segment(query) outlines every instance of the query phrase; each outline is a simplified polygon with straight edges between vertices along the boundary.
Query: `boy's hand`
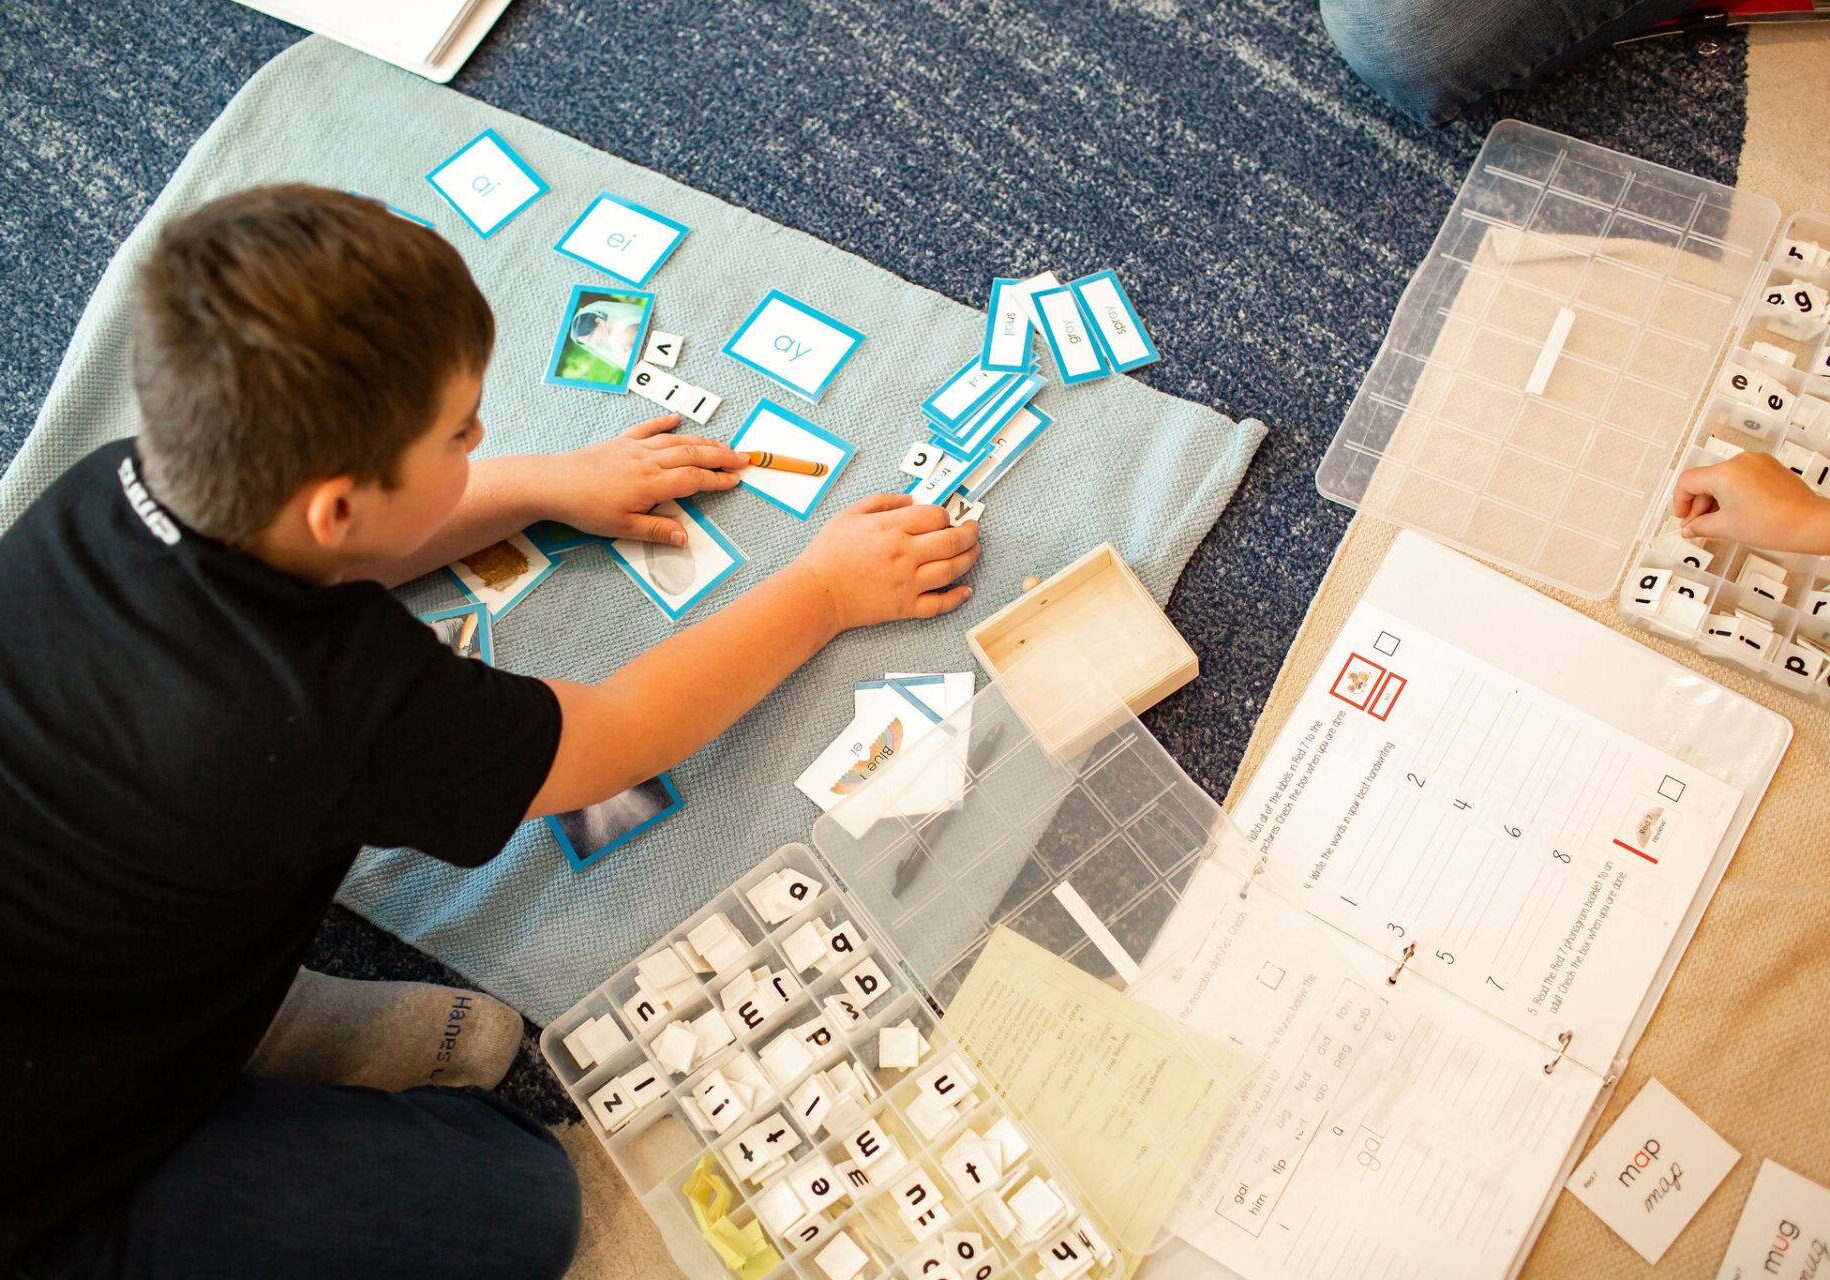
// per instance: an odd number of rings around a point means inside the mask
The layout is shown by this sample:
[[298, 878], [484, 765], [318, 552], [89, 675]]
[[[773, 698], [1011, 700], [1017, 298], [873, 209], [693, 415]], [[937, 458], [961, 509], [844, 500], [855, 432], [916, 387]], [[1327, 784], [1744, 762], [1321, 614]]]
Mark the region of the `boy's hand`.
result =
[[661, 501], [734, 488], [746, 460], [724, 444], [704, 438], [671, 434], [681, 421], [679, 415], [667, 415], [638, 424], [613, 439], [554, 457], [550, 489], [541, 496], [552, 517], [591, 534], [684, 545], [685, 533], [677, 521], [648, 513]]
[[980, 554], [978, 521], [949, 528], [945, 512], [939, 506], [914, 504], [907, 494], [878, 494], [862, 500], [830, 518], [796, 560], [793, 566], [814, 578], [829, 601], [835, 631], [900, 619], [933, 617], [957, 609], [972, 595], [971, 587], [951, 584], [975, 564]]
[[1679, 475], [1674, 494], [1674, 513], [1682, 523], [1685, 538], [1719, 538], [1780, 552], [1830, 553], [1830, 501], [1814, 493], [1802, 480], [1772, 456], [1749, 451], [1714, 465], [1692, 468]]

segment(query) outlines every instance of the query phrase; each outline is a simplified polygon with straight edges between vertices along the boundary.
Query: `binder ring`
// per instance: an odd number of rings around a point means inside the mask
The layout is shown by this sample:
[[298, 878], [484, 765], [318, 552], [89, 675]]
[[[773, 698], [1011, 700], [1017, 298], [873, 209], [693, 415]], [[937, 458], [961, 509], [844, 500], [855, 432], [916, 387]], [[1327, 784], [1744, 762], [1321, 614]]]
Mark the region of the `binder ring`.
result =
[[1254, 865], [1246, 877], [1242, 882], [1237, 895], [1240, 900], [1246, 900], [1252, 881], [1262, 874], [1265, 868], [1265, 859], [1261, 857]]
[[1573, 1039], [1573, 1032], [1566, 1029], [1558, 1037], [1559, 1050], [1556, 1056], [1543, 1066], [1543, 1070], [1546, 1075], [1552, 1074], [1555, 1068], [1566, 1054]]
[[1415, 953], [1416, 949], [1416, 941], [1408, 942], [1401, 955], [1398, 965], [1386, 979], [1388, 985], [1395, 985], [1399, 976]]

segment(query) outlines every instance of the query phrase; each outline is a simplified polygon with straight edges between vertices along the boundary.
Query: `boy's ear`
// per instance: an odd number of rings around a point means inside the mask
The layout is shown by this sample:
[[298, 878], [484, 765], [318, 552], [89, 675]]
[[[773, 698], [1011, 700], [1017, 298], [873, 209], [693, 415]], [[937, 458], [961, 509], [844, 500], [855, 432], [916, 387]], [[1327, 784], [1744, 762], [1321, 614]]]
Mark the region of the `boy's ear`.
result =
[[356, 486], [352, 477], [345, 475], [313, 482], [303, 495], [303, 511], [308, 531], [312, 539], [321, 549], [332, 550], [342, 547], [349, 535], [354, 518], [354, 499]]

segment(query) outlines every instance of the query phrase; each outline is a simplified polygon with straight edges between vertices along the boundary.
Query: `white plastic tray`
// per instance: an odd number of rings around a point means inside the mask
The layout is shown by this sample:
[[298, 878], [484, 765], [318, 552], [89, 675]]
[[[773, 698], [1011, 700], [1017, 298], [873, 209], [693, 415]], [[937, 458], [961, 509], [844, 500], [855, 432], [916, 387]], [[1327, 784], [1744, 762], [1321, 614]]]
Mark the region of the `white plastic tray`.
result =
[[1611, 595], [1730, 332], [1751, 301], [1779, 213], [1772, 201], [1516, 121], [1493, 128], [1422, 265], [1408, 286], [1372, 366], [1317, 472], [1323, 495], [1592, 600]]

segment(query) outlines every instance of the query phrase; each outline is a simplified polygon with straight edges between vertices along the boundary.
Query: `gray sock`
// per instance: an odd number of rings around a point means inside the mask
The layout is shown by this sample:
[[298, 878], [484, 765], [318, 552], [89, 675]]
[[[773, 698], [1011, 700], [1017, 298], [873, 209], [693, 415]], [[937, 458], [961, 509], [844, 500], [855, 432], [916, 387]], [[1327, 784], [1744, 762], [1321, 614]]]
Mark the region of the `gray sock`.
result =
[[286, 999], [246, 1068], [252, 1074], [306, 1083], [363, 1086], [395, 1091], [428, 1084], [493, 1088], [512, 1065], [522, 1037], [522, 1020], [513, 1009], [482, 993], [416, 982], [348, 980], [301, 969]]

